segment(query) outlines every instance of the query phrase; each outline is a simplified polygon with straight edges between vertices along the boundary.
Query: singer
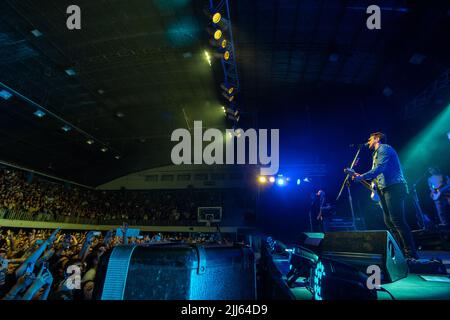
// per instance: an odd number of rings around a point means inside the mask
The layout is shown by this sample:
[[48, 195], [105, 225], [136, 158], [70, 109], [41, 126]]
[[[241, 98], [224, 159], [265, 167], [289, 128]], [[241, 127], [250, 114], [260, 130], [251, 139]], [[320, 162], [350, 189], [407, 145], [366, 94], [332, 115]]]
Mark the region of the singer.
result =
[[371, 170], [363, 174], [355, 174], [353, 178], [357, 181], [364, 180], [373, 180], [377, 187], [380, 198], [381, 206], [384, 213], [384, 219], [386, 226], [391, 233], [402, 247], [407, 259], [418, 259], [417, 253], [410, 229], [405, 218], [405, 200], [408, 194], [408, 189], [397, 153], [393, 148], [385, 143], [386, 138], [384, 134], [380, 132], [375, 132], [370, 135], [367, 145], [373, 151], [373, 164]]

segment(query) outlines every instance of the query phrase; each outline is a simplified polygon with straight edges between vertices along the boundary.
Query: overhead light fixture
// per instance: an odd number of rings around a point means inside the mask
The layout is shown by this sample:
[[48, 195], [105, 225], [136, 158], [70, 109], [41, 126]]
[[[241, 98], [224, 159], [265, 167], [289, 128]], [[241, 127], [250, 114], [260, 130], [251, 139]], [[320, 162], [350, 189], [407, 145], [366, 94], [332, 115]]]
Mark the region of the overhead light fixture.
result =
[[226, 49], [228, 44], [227, 40], [225, 39], [218, 39], [220, 40], [211, 39], [210, 42], [211, 46], [216, 47], [222, 49]]
[[69, 69], [65, 69], [66, 74], [70, 76], [74, 76], [76, 75], [76, 71], [72, 68], [67, 68]]
[[234, 87], [232, 85], [223, 83], [219, 86], [223, 89], [221, 90], [223, 90], [229, 95], [233, 94], [234, 90]]
[[207, 61], [210, 66], [212, 65], [212, 62], [211, 57], [208, 51], [205, 50], [204, 53], [205, 57]]
[[233, 101], [235, 97], [234, 95], [230, 95], [225, 92], [222, 92], [222, 96], [229, 102], [232, 102]]
[[38, 29], [35, 29], [30, 32], [36, 37], [39, 37], [43, 35]]
[[269, 176], [269, 181], [270, 183], [274, 183], [275, 181], [275, 177], [271, 176], [270, 178]]
[[39, 118], [41, 118], [45, 116], [46, 114], [45, 112], [41, 110], [38, 110], [33, 113], [33, 114]]
[[[240, 115], [238, 110], [233, 110], [229, 108], [227, 108], [226, 115], [227, 118], [233, 121], [238, 122], [240, 118]], [[231, 110], [233, 111], [228, 111]]]
[[222, 17], [220, 13], [218, 12], [217, 12], [213, 14], [212, 17], [212, 21], [214, 24], [218, 24], [221, 21]]
[[60, 128], [65, 132], [67, 132], [71, 130], [71, 127], [68, 125], [64, 125]]
[[107, 152], [108, 150], [108, 148], [104, 147], [103, 146], [100, 150], [103, 152]]
[[228, 59], [229, 61], [230, 56], [230, 52], [227, 50], [226, 50], [223, 55], [223, 59], [227, 61]]
[[94, 144], [94, 140], [93, 139], [89, 139], [85, 142], [90, 145]]
[[228, 114], [235, 116], [235, 117], [239, 115], [239, 110], [237, 110], [230, 108], [226, 108], [225, 111]]
[[214, 30], [212, 34], [214, 39], [217, 40], [221, 39], [223, 34], [222, 31], [223, 30], [217, 29], [215, 30]]
[[5, 90], [1, 90], [0, 93], [0, 98], [4, 98], [2, 99], [6, 100], [10, 99], [13, 96], [11, 92], [10, 94], [10, 92]]

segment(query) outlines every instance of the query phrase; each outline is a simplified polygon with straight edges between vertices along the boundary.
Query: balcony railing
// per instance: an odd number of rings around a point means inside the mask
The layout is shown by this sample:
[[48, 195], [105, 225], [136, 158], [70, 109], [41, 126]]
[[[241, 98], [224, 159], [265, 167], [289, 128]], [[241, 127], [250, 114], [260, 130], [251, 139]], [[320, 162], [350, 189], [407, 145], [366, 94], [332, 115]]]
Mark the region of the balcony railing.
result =
[[76, 216], [55, 216], [49, 213], [32, 213], [20, 210], [15, 210], [4, 208], [0, 208], [0, 219], [49, 222], [55, 222], [77, 224], [106, 225], [121, 225], [125, 221], [130, 225], [152, 226], [154, 225], [163, 226], [167, 225], [168, 226], [194, 226], [199, 225], [196, 220], [188, 220], [182, 219], [178, 220], [170, 219], [163, 220], [143, 219], [133, 219], [135, 218], [128, 219], [118, 218], [114, 219], [103, 217], [92, 218]]

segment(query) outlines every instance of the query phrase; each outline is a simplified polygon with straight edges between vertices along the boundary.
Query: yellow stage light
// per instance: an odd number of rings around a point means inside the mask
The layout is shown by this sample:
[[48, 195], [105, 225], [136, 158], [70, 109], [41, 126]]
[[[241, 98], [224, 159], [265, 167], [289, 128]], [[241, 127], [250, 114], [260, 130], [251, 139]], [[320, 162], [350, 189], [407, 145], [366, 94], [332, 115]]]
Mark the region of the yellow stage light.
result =
[[212, 22], [216, 24], [220, 22], [221, 18], [221, 14], [218, 12], [216, 12], [212, 17]]
[[219, 29], [217, 29], [214, 33], [214, 39], [217, 40], [221, 39], [222, 35], [222, 31]]

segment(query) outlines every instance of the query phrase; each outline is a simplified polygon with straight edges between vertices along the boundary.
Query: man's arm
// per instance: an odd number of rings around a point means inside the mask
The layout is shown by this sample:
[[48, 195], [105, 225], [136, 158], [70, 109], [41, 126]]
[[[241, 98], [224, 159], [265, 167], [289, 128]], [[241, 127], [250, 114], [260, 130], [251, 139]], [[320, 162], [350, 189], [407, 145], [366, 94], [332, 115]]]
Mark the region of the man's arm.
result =
[[377, 152], [378, 152], [378, 158], [379, 160], [377, 165], [371, 170], [365, 173], [360, 175], [360, 178], [366, 180], [371, 180], [377, 177], [377, 176], [385, 171], [389, 158], [389, 151], [388, 153], [389, 148], [384, 146], [380, 146]]

